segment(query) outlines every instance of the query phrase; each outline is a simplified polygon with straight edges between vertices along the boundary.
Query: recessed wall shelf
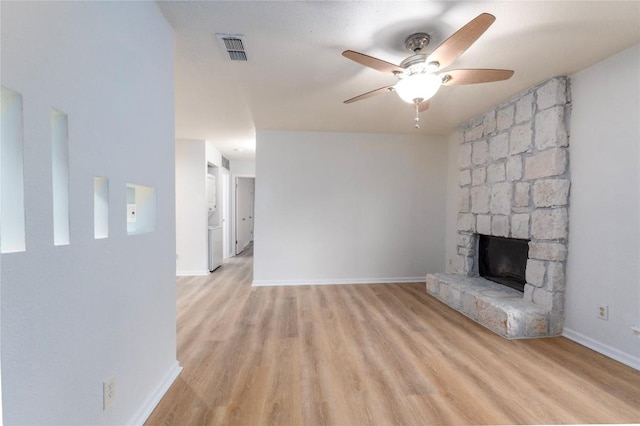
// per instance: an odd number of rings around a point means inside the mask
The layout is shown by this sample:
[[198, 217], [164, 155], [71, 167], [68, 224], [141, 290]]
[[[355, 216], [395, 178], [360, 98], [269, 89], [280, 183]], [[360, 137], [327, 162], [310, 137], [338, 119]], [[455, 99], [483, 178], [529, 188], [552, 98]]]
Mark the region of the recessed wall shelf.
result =
[[69, 158], [68, 119], [66, 114], [60, 111], [53, 109], [51, 113], [52, 149], [52, 173], [53, 207], [54, 245], [66, 245], [70, 243], [70, 239], [69, 230], [70, 226], [69, 203]]
[[152, 187], [128, 183], [126, 185], [127, 215], [127, 233], [130, 235], [154, 232], [156, 229], [156, 189]]
[[109, 230], [108, 227], [109, 193], [109, 182], [107, 178], [101, 177], [94, 177], [94, 237], [97, 239], [107, 238]]
[[22, 97], [19, 93], [1, 86], [0, 91], [0, 212], [0, 226], [2, 230], [0, 237], [0, 252], [4, 253], [21, 252], [26, 250], [25, 231], [24, 186], [23, 157], [23, 138]]

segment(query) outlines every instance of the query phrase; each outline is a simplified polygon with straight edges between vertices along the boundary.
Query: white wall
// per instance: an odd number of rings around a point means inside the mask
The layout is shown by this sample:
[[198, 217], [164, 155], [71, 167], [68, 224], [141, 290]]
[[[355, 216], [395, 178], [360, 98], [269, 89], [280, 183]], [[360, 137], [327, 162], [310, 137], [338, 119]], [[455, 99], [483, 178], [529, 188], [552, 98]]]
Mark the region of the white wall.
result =
[[209, 141], [205, 141], [206, 153], [206, 161], [216, 166], [221, 167], [222, 163], [222, 154], [218, 151], [213, 142]]
[[[175, 316], [174, 159], [173, 39], [171, 30], [154, 3], [148, 2], [3, 2], [1, 20], [1, 84], [22, 94], [24, 107], [26, 252], [2, 255], [2, 382], [4, 423], [9, 424], [130, 424], [143, 421], [180, 369], [176, 361]], [[70, 245], [54, 246], [51, 175], [51, 108], [68, 113], [70, 176]], [[157, 192], [156, 232], [128, 236], [126, 228], [126, 182], [154, 187]], [[109, 178], [109, 237], [94, 239], [94, 176]], [[107, 412], [102, 409], [102, 382], [112, 377], [116, 380], [116, 402]]]
[[206, 195], [206, 179], [207, 167], [205, 142], [197, 140], [177, 140], [176, 145], [176, 163], [175, 167], [176, 185], [176, 269], [178, 275], [205, 275], [209, 274], [207, 257], [208, 249]]
[[[181, 139], [176, 141], [176, 160], [175, 164], [176, 192], [176, 274], [185, 276], [204, 275], [209, 275], [208, 260], [208, 217], [206, 191], [207, 164], [211, 163], [221, 169], [221, 154], [210, 141]], [[222, 180], [220, 175], [216, 177], [217, 195], [219, 203], [219, 211], [229, 205], [227, 200], [222, 200]]]
[[455, 133], [448, 138], [447, 189], [446, 212], [445, 235], [445, 247], [446, 273], [454, 273], [455, 267], [455, 263], [459, 258], [457, 255], [457, 238], [458, 198], [459, 185], [458, 181], [459, 173], [458, 156], [459, 142], [456, 138]]
[[256, 162], [253, 160], [230, 160], [230, 173], [234, 175], [255, 176]]
[[257, 131], [254, 266], [254, 284], [334, 283], [351, 282], [384, 282], [400, 280], [423, 280], [426, 272], [444, 272], [444, 234], [447, 166], [447, 138], [416, 136], [342, 133]]
[[[633, 324], [640, 325], [640, 223], [640, 161], [639, 157], [640, 131], [640, 46], [636, 45], [571, 77], [573, 107], [571, 121], [571, 193], [569, 255], [568, 253], [565, 335], [612, 357], [640, 369], [640, 339], [628, 328]], [[609, 305], [609, 321], [600, 320], [596, 318], [598, 305]]]

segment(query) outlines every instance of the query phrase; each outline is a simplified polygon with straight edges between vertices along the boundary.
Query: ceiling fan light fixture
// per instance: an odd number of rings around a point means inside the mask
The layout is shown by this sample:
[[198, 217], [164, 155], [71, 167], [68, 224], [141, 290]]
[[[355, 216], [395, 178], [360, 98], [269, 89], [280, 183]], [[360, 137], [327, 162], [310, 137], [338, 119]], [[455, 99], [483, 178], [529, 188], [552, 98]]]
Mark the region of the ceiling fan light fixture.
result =
[[403, 101], [414, 104], [417, 98], [421, 102], [429, 99], [436, 94], [442, 83], [442, 81], [440, 77], [434, 74], [426, 73], [421, 73], [419, 74], [412, 74], [402, 79], [394, 86], [395, 90]]
[[427, 72], [436, 72], [440, 67], [439, 63], [437, 61], [433, 61], [431, 62], [425, 62], [426, 65], [425, 68]]
[[413, 54], [405, 59], [398, 65], [361, 53], [349, 50], [344, 51], [341, 55], [360, 64], [381, 72], [393, 75], [400, 80], [394, 85], [373, 90], [344, 101], [345, 104], [368, 98], [372, 96], [390, 91], [396, 91], [402, 100], [415, 106], [415, 115], [414, 119], [415, 127], [419, 129], [419, 113], [425, 111], [429, 108], [430, 100], [437, 92], [441, 85], [465, 85], [500, 81], [509, 79], [515, 71], [498, 69], [454, 69], [438, 75], [439, 70], [446, 69], [478, 39], [493, 23], [496, 19], [493, 15], [486, 13], [481, 13], [449, 37], [428, 55], [421, 53], [429, 43], [430, 37], [428, 33], [416, 33], [409, 36], [405, 41], [405, 45]]

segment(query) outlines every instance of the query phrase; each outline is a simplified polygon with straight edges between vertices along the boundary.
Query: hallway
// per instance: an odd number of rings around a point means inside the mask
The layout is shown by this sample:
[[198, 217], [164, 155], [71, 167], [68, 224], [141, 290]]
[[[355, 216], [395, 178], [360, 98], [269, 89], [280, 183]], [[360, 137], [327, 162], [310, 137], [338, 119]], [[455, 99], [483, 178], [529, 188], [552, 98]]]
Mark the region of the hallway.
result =
[[252, 246], [241, 255], [231, 259], [216, 272], [206, 277], [183, 277], [178, 279], [178, 361], [185, 368], [148, 420], [147, 425], [271, 424], [276, 425], [324, 424], [339, 425], [388, 424], [416, 424], [633, 423], [640, 420], [640, 373], [563, 338], [506, 341], [427, 295], [423, 283], [278, 287], [252, 287]]

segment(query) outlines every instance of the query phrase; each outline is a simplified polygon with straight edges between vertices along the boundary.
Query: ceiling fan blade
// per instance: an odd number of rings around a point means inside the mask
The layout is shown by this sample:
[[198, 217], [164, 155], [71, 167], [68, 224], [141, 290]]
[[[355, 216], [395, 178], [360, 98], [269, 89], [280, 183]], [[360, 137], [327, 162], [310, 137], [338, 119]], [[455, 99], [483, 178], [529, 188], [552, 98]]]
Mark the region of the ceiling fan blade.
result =
[[350, 50], [346, 50], [341, 54], [345, 57], [363, 65], [381, 72], [386, 73], [391, 73], [404, 72], [404, 69], [398, 66], [393, 64], [371, 56]]
[[496, 19], [493, 15], [486, 13], [482, 13], [464, 26], [446, 40], [432, 53], [428, 56], [426, 62], [438, 62], [441, 70], [449, 65], [472, 45], [492, 24]]
[[394, 86], [392, 84], [391, 86], [387, 86], [367, 92], [358, 96], [349, 99], [344, 101], [343, 103], [347, 104], [362, 100], [379, 94], [390, 92], [394, 90]]
[[429, 108], [430, 104], [430, 100], [426, 100], [426, 101], [421, 102], [418, 107], [418, 111], [421, 112], [425, 111]]
[[474, 84], [492, 82], [506, 80], [510, 78], [514, 74], [514, 70], [492, 69], [462, 69], [458, 70], [450, 70], [440, 75], [445, 77], [442, 84], [446, 86]]

